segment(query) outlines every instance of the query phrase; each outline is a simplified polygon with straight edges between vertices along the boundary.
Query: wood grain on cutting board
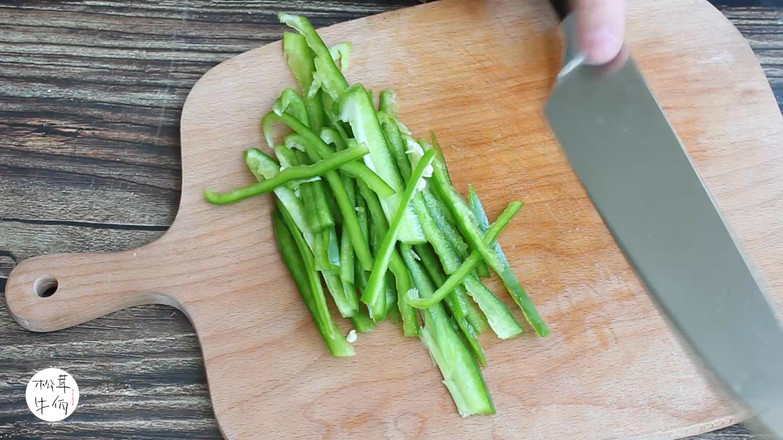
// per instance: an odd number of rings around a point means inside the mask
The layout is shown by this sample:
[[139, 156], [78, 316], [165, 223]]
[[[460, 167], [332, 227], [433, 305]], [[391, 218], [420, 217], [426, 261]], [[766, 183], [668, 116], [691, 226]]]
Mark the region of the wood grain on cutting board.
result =
[[[263, 144], [258, 121], [286, 85], [293, 86], [278, 43], [248, 52], [211, 70], [192, 90], [182, 116], [183, 192], [179, 215], [163, 239], [142, 248], [111, 255], [59, 255], [29, 259], [15, 269], [6, 286], [8, 306], [23, 326], [44, 332], [70, 326], [134, 304], [161, 302], [177, 306], [190, 316], [201, 341], [215, 414], [225, 436], [229, 439], [294, 437], [433, 438], [668, 438], [711, 430], [738, 421], [736, 413], [713, 394], [680, 348], [606, 230], [547, 127], [541, 110], [559, 66], [561, 44], [556, 19], [547, 2], [447, 0], [330, 27], [322, 32], [327, 42], [354, 41], [354, 63], [347, 76], [372, 88], [393, 87], [399, 91], [403, 120], [420, 136], [436, 130], [460, 191], [473, 182], [493, 218], [512, 197], [528, 204], [501, 239], [517, 272], [550, 324], [554, 335], [542, 340], [530, 334], [507, 342], [484, 336], [490, 365], [483, 370], [499, 413], [495, 416], [460, 419], [423, 346], [388, 324], [358, 340], [354, 359], [331, 359], [279, 259], [272, 237], [268, 196], [225, 207], [208, 206], [200, 196], [206, 185], [221, 190], [253, 181], [242, 163], [241, 150]], [[774, 172], [782, 166], [780, 114], [759, 65], [741, 36], [717, 11], [703, 1], [632, 2], [629, 8], [630, 48], [740, 239], [773, 291], [779, 290], [783, 274], [779, 253], [783, 223], [783, 180]], [[56, 276], [60, 287], [52, 297], [38, 298], [32, 291], [34, 280], [45, 274]]]

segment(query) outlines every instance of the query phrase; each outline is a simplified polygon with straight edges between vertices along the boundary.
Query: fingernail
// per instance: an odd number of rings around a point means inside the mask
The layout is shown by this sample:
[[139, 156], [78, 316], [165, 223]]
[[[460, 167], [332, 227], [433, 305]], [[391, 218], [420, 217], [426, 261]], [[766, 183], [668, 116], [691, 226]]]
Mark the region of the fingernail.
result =
[[587, 55], [587, 63], [594, 65], [599, 65], [607, 63], [616, 57], [622, 46], [622, 42], [607, 26], [585, 34], [581, 43], [581, 45], [584, 51]]

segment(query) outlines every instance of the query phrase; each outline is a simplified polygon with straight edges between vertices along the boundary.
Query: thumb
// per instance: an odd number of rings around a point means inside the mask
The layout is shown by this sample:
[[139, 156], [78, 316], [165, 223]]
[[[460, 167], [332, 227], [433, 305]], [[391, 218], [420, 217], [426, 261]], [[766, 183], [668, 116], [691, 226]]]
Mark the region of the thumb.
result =
[[577, 17], [581, 48], [587, 56], [587, 61], [591, 64], [605, 64], [613, 60], [619, 53], [623, 45], [625, 30], [625, 0], [577, 0]]

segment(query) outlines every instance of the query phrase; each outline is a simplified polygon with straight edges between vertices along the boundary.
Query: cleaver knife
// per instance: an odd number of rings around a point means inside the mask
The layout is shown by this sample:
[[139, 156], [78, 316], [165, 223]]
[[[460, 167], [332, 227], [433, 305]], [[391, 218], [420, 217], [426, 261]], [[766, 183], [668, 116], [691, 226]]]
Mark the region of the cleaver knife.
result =
[[620, 68], [610, 72], [599, 66], [586, 65], [578, 47], [575, 16], [571, 14], [563, 21], [566, 43], [563, 66], [544, 110], [550, 126], [607, 227], [653, 298], [691, 350], [726, 388], [747, 407], [760, 425], [778, 438], [783, 438], [783, 333], [774, 313], [693, 163], [634, 61], [630, 57]]

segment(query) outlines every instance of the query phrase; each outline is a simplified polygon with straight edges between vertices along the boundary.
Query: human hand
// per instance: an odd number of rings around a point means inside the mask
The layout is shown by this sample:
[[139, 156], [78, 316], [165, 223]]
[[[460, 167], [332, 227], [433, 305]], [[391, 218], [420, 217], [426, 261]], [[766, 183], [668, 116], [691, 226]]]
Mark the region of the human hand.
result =
[[575, 0], [581, 49], [586, 55], [588, 63], [596, 65], [606, 64], [618, 57], [623, 46], [625, 31], [626, 0]]

